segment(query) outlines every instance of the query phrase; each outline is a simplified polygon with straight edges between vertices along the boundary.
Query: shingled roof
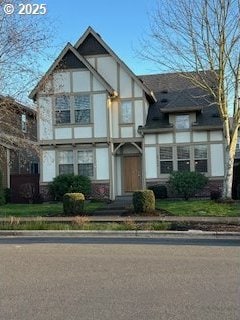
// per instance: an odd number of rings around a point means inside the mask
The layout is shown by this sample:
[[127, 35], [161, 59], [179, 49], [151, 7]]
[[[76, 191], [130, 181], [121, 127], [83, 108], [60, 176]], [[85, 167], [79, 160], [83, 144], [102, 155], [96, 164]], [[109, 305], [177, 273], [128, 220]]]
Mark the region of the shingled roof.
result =
[[[138, 77], [154, 92], [157, 99], [156, 103], [150, 105], [147, 120], [144, 129], [159, 129], [166, 130], [171, 128], [173, 126], [169, 122], [169, 113], [183, 113], [195, 111], [197, 116], [196, 124], [194, 124], [194, 128], [207, 126], [218, 127], [222, 126], [217, 107], [214, 103], [214, 99], [202, 89], [193, 84], [189, 78], [194, 73], [166, 73], [164, 74], [143, 75]], [[214, 85], [212, 73], [210, 72], [201, 73], [201, 77], [204, 77], [207, 81], [211, 81], [211, 85]]]

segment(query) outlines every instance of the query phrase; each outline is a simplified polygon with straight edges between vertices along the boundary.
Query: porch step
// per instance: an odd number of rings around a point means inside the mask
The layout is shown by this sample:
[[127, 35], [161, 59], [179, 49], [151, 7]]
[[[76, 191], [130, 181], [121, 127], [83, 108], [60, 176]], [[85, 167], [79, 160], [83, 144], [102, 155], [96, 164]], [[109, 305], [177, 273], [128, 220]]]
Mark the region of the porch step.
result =
[[115, 208], [111, 209], [107, 208], [108, 209], [101, 209], [94, 211], [94, 217], [95, 215], [98, 216], [120, 216], [128, 212], [127, 211], [126, 209], [117, 209], [119, 208], [113, 209]]

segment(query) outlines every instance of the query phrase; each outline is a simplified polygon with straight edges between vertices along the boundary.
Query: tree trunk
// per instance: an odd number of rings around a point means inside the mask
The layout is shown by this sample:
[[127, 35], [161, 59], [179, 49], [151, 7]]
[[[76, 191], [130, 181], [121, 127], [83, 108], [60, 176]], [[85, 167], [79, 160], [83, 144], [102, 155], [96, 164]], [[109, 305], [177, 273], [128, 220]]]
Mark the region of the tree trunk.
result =
[[233, 176], [234, 158], [234, 153], [229, 152], [229, 150], [226, 151], [225, 164], [225, 173], [223, 185], [223, 192], [222, 197], [225, 199], [231, 199], [232, 197], [232, 188]]

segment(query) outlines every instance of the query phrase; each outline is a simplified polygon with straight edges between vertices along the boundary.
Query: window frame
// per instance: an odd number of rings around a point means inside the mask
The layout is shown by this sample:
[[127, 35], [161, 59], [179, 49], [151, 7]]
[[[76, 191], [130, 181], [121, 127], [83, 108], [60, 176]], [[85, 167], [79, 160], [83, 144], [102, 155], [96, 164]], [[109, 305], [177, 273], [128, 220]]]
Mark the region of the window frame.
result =
[[[209, 157], [208, 152], [208, 146], [205, 144], [197, 144], [199, 145], [194, 145], [193, 148], [193, 159], [194, 167], [194, 171], [197, 172], [204, 174], [207, 174], [209, 169], [208, 160]], [[200, 146], [204, 146], [206, 149], [206, 157], [196, 157], [195, 154], [195, 149]], [[204, 171], [200, 171], [196, 170], [196, 161], [206, 161], [206, 169], [208, 170]]]
[[[77, 170], [77, 174], [80, 175], [87, 176], [88, 178], [93, 179], [95, 177], [94, 166], [94, 162], [95, 164], [94, 159], [95, 161], [94, 156], [94, 150], [92, 149], [80, 149], [76, 150], [76, 156]], [[81, 152], [90, 152], [92, 153], [91, 158], [92, 156], [92, 162], [88, 162], [82, 163], [79, 162], [79, 158], [78, 154]], [[91, 164], [92, 165], [91, 172], [92, 170], [92, 175], [88, 175], [80, 174], [79, 172], [79, 170], [80, 172], [79, 167], [82, 164], [89, 164], [87, 165]]]
[[[174, 148], [173, 146], [165, 145], [167, 146], [162, 145], [160, 146], [159, 147], [159, 165], [160, 175], [164, 175], [169, 174], [174, 171]], [[161, 148], [171, 148], [172, 157], [167, 159], [167, 158], [165, 159], [161, 158]], [[170, 172], [161, 172], [161, 164], [164, 162], [168, 162], [172, 164], [172, 171]]]
[[[120, 105], [120, 124], [125, 125], [133, 124], [134, 122], [133, 105], [133, 101], [128, 99], [124, 100], [121, 100]], [[129, 103], [130, 105], [131, 119], [129, 121], [125, 121], [123, 118], [123, 110], [122, 108], [125, 103]]]
[[23, 133], [27, 133], [27, 117], [26, 113], [22, 113], [21, 116], [21, 130]]
[[[54, 97], [54, 124], [57, 126], [67, 126], [72, 125], [83, 126], [87, 126], [92, 125], [92, 119], [93, 117], [92, 112], [93, 108], [92, 103], [92, 94], [87, 92], [87, 93], [81, 92], [83, 93], [65, 94], [56, 94]], [[87, 123], [76, 122], [75, 111], [79, 111], [80, 110], [75, 108], [75, 97], [78, 96], [88, 96], [89, 98], [89, 108], [85, 110], [89, 110], [89, 122]], [[60, 97], [68, 97], [69, 101], [69, 109], [66, 109], [67, 111], [69, 110], [69, 114], [70, 122], [58, 122], [57, 119], [57, 115], [56, 115], [58, 111], [57, 108], [57, 98], [59, 98]]]
[[[190, 128], [190, 114], [183, 114], [179, 115], [175, 115], [175, 130], [189, 130]], [[179, 119], [178, 121], [177, 119], [181, 118], [185, 118], [186, 119], [186, 116], [188, 120], [188, 124], [185, 128], [184, 126], [182, 127], [178, 127], [178, 125], [176, 125], [180, 123]], [[181, 122], [184, 124], [184, 123], [186, 120], [185, 121]]]
[[73, 172], [71, 172], [75, 175], [79, 175], [78, 170], [78, 152], [81, 151], [91, 151], [92, 153], [92, 169], [93, 175], [88, 177], [92, 180], [95, 180], [96, 178], [96, 160], [95, 149], [90, 147], [83, 147], [81, 148], [72, 149], [68, 148], [64, 148], [56, 151], [56, 161], [57, 175], [58, 175], [62, 174], [59, 169], [60, 169], [60, 153], [63, 152], [72, 152], [73, 156]]

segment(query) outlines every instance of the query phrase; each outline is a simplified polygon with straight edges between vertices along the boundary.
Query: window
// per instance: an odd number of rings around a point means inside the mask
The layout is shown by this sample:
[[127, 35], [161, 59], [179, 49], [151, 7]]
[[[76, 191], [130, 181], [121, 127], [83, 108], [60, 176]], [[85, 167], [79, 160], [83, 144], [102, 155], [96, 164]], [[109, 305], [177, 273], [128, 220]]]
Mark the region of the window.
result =
[[172, 147], [160, 147], [160, 173], [163, 174], [167, 174], [172, 172], [173, 170], [173, 151]]
[[132, 123], [133, 121], [132, 106], [132, 102], [130, 101], [122, 101], [121, 106], [121, 122], [124, 123]]
[[188, 146], [177, 146], [177, 165], [178, 171], [190, 171], [190, 147]]
[[22, 132], [25, 132], [26, 134], [27, 130], [27, 119], [26, 114], [22, 114], [21, 117], [21, 126]]
[[189, 129], [190, 125], [190, 122], [189, 115], [177, 115], [175, 118], [175, 128], [178, 129]]
[[74, 105], [75, 119], [75, 123], [85, 124], [89, 124], [90, 122], [90, 96], [88, 95], [78, 95], [74, 96]]
[[78, 158], [77, 156], [78, 162], [78, 174], [90, 177], [93, 177], [93, 151], [91, 150], [80, 150], [82, 151], [78, 151]]
[[195, 171], [197, 172], [204, 173], [208, 172], [207, 159], [207, 146], [205, 145], [199, 145], [194, 147], [194, 157]]
[[59, 153], [59, 174], [69, 174], [74, 173], [73, 156], [73, 151], [62, 151], [60, 152]]
[[70, 108], [70, 97], [68, 96], [64, 96], [64, 95], [62, 96], [57, 96], [55, 100], [55, 107], [56, 123], [59, 124], [71, 123]]

